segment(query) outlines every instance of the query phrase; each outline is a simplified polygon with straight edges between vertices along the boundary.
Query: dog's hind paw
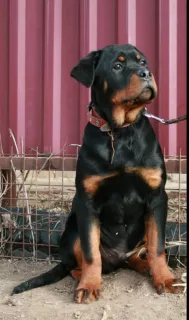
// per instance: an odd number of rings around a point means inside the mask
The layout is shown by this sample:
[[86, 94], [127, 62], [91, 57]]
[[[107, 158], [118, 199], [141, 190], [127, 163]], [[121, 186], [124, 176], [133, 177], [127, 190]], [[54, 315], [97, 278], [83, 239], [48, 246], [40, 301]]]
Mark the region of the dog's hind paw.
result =
[[155, 282], [155, 286], [158, 294], [163, 295], [167, 294], [165, 293], [170, 293], [177, 294], [182, 293], [184, 290], [183, 282], [181, 280], [175, 279], [171, 279], [156, 283]]

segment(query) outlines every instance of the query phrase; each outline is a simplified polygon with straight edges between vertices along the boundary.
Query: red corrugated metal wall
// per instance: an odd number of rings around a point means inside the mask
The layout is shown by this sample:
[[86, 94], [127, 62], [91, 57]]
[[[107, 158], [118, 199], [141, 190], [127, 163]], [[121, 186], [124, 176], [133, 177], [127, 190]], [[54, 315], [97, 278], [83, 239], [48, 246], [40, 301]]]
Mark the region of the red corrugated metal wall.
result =
[[[23, 136], [26, 152], [31, 152], [31, 148], [47, 153], [51, 151], [59, 152], [64, 144], [81, 142], [84, 127], [86, 123], [86, 106], [89, 101], [89, 90], [76, 83], [69, 75], [70, 71], [80, 58], [92, 50], [114, 43], [130, 43], [136, 45], [148, 57], [150, 66], [156, 77], [159, 89], [158, 100], [148, 107], [148, 111], [164, 118], [172, 118], [186, 114], [186, 0], [0, 0], [0, 131], [3, 144], [4, 152], [10, 152], [11, 142], [8, 132], [8, 128], [12, 129], [18, 142]], [[186, 154], [186, 123], [175, 124], [168, 126], [152, 122], [160, 141], [161, 145], [169, 155], [179, 154], [179, 149], [182, 148], [182, 154]]]

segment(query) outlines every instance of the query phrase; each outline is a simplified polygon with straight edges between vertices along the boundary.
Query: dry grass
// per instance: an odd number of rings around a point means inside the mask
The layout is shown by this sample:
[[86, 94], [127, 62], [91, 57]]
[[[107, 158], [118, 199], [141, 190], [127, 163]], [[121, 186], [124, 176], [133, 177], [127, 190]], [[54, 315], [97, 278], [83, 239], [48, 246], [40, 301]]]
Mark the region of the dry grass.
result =
[[[173, 221], [178, 222], [179, 208], [179, 200], [178, 196], [174, 196], [168, 195], [168, 221]], [[186, 223], [187, 211], [187, 200], [186, 196], [182, 196], [184, 197], [180, 197], [180, 222]]]

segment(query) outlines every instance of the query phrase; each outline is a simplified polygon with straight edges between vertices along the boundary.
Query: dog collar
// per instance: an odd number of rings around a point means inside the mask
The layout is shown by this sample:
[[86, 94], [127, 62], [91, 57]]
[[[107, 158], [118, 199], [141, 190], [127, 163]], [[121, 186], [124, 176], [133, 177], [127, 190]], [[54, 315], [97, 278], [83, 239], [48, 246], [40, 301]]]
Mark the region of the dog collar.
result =
[[[107, 121], [104, 120], [96, 111], [90, 104], [89, 106], [89, 110], [87, 114], [88, 120], [91, 124], [99, 128], [100, 128], [100, 130], [104, 132], [108, 132], [112, 130], [111, 129]], [[126, 124], [120, 127], [121, 128], [127, 127], [131, 124]]]

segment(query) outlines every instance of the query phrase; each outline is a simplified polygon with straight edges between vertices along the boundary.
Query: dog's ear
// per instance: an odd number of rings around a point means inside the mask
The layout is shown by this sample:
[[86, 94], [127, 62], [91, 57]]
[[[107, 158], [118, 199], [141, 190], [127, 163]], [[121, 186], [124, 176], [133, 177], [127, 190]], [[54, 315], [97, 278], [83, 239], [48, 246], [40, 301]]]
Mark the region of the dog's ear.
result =
[[71, 76], [88, 88], [91, 87], [94, 81], [95, 77], [95, 70], [99, 61], [101, 55], [101, 51], [100, 50], [98, 51], [93, 51], [85, 57], [81, 59], [77, 65], [73, 68], [70, 74]]

